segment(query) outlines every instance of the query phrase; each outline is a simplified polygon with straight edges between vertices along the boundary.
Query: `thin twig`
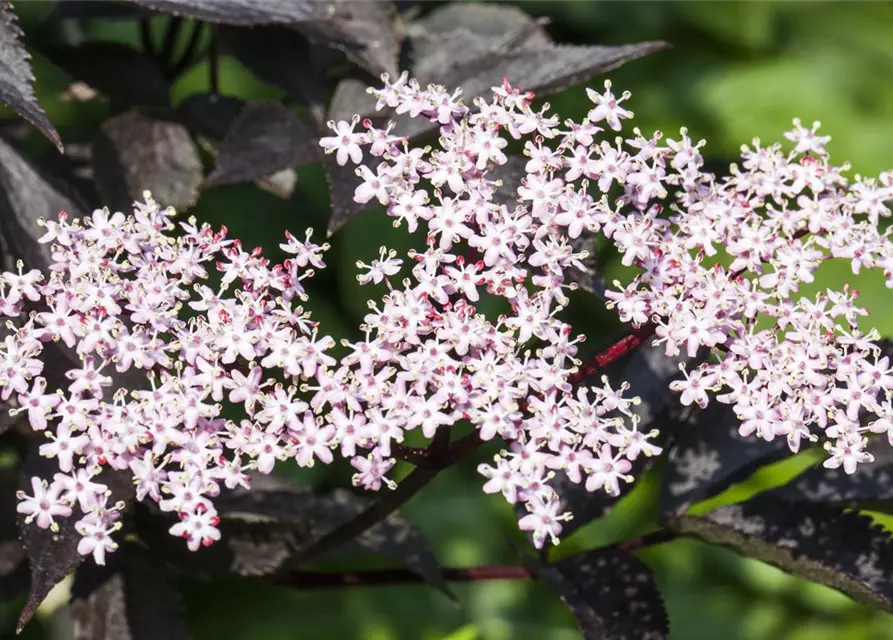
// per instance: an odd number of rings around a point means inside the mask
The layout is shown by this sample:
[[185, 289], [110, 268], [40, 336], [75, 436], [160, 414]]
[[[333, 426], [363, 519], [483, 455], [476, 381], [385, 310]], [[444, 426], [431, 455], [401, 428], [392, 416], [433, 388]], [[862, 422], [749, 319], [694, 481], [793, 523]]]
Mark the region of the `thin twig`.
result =
[[[424, 583], [425, 579], [413, 571], [406, 569], [385, 569], [336, 572], [302, 571], [292, 571], [275, 579], [277, 584], [300, 589], [327, 588], [358, 586], [374, 586]], [[499, 580], [529, 580], [535, 578], [528, 569], [520, 565], [484, 565], [473, 567], [442, 568], [441, 572], [445, 580], [453, 582], [469, 582]], [[623, 541], [596, 551], [607, 551], [613, 549], [628, 551], [634, 551], [676, 539], [679, 535], [668, 530], [660, 530]]]
[[433, 441], [426, 450], [432, 465], [427, 467], [417, 467], [392, 490], [355, 517], [317, 539], [297, 554], [295, 561], [300, 562], [322, 554], [352, 540], [386, 518], [399, 508], [432, 480], [442, 471], [472, 453], [481, 443], [476, 431], [450, 446], [449, 439], [450, 433], [448, 427], [440, 427], [435, 434]]
[[395, 489], [389, 492], [355, 517], [324, 535], [298, 553], [295, 562], [299, 562], [320, 555], [352, 540], [385, 518], [398, 509], [431, 481], [439, 473], [440, 469], [428, 468], [416, 468], [409, 475], [396, 485]]
[[183, 24], [183, 19], [179, 17], [171, 17], [168, 22], [159, 55], [159, 59], [161, 63], [166, 70], [171, 68], [174, 64], [174, 50], [176, 45], [177, 39]]
[[211, 39], [210, 39], [208, 55], [209, 59], [209, 78], [210, 92], [215, 95], [219, 95], [219, 66], [217, 44], [217, 36], [216, 31], [212, 28]]
[[432, 456], [431, 448], [414, 447], [396, 443], [392, 444], [392, 454], [395, 458], [412, 464], [417, 467], [433, 469], [441, 469], [451, 466], [476, 449], [482, 442], [476, 430], [453, 443], [446, 451], [444, 456], [439, 460]]
[[666, 529], [662, 529], [646, 534], [614, 544], [609, 548], [617, 548], [626, 551], [634, 551], [659, 544], [672, 541], [678, 538], [680, 534]]
[[151, 23], [149, 19], [145, 18], [140, 20], [140, 28], [141, 44], [144, 51], [151, 57], [157, 60], [157, 53], [154, 46], [151, 29]]
[[177, 77], [187, 69], [193, 61], [193, 57], [203, 32], [204, 23], [196, 20], [192, 24], [192, 29], [185, 49], [179, 60], [173, 65], [170, 71], [170, 76], [172, 79]]

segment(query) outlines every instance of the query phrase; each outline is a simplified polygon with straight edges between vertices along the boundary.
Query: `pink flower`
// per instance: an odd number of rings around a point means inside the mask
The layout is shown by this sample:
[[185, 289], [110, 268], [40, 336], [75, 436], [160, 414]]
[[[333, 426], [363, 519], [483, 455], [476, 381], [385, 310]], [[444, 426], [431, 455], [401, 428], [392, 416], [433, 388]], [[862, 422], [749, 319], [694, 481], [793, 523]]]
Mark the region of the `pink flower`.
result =
[[17, 512], [26, 515], [25, 521], [29, 523], [34, 521], [40, 529], [59, 528], [54, 519], [55, 516], [69, 517], [72, 512], [70, 507], [60, 499], [60, 489], [56, 484], [51, 485], [37, 477], [31, 477], [32, 495], [28, 495], [21, 491], [17, 492], [18, 499]]

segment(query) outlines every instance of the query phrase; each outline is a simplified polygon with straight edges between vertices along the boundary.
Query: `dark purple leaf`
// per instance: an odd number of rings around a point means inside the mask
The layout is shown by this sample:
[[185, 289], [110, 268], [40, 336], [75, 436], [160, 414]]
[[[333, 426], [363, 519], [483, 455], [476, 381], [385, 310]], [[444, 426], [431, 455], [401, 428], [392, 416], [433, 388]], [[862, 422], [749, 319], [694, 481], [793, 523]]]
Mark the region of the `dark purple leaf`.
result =
[[9, 469], [4, 469], [0, 474], [0, 508], [5, 516], [0, 522], [0, 601], [6, 601], [19, 596], [27, 590], [29, 583], [28, 565], [23, 547], [18, 538], [18, 529], [12, 515], [15, 511], [17, 502], [15, 493], [18, 487], [18, 473]]
[[129, 3], [110, 0], [60, 0], [46, 18], [47, 21], [74, 19], [119, 19], [126, 20], [143, 17], [150, 15], [149, 11]]
[[330, 19], [335, 10], [336, 3], [332, 1], [296, 0], [268, 0], [261, 2], [250, 0], [128, 0], [134, 4], [157, 11], [212, 22], [240, 25], [292, 24]]
[[294, 169], [288, 168], [256, 180], [255, 184], [260, 188], [284, 200], [288, 200], [294, 196], [298, 181], [297, 173]]
[[545, 566], [530, 562], [529, 568], [538, 577], [542, 579], [558, 594], [574, 615], [585, 640], [663, 640], [669, 636], [668, 617], [650, 569], [629, 552], [616, 549], [604, 549], [584, 552]]
[[32, 87], [34, 76], [30, 64], [30, 55], [21, 43], [22, 31], [18, 25], [9, 0], [0, 0], [0, 100], [37, 128], [63, 153], [63, 148], [60, 136], [47, 117], [37, 100]]
[[[413, 75], [424, 81], [440, 82], [449, 70], [488, 56], [528, 48], [548, 47], [551, 41], [542, 24], [516, 7], [495, 4], [464, 3], [442, 5], [423, 18], [407, 25], [409, 44], [410, 70]], [[376, 100], [365, 92], [369, 83], [353, 78], [348, 78], [339, 82], [329, 107], [329, 118], [337, 120], [349, 119], [356, 113], [366, 117], [384, 120], [385, 116], [375, 111]], [[436, 125], [420, 122], [417, 126], [424, 127], [425, 132], [432, 130]]]
[[[175, 563], [212, 575], [231, 573], [243, 576], [264, 576], [283, 573], [295, 567], [295, 560], [311, 543], [348, 520], [368, 506], [372, 501], [341, 490], [326, 494], [316, 494], [308, 488], [296, 486], [279, 478], [260, 476], [254, 479], [251, 491], [238, 491], [222, 494], [215, 502], [220, 519], [221, 541], [194, 553], [188, 551], [182, 541], [167, 534], [170, 523], [167, 518], [147, 510], [142, 512], [138, 529], [141, 537]], [[392, 514], [341, 549], [338, 553], [354, 553], [362, 551], [385, 555], [399, 560], [435, 587], [448, 592], [436, 558], [429, 549], [423, 536], [399, 514]]]
[[284, 25], [298, 30], [308, 37], [340, 50], [361, 67], [375, 75], [385, 71], [396, 72], [396, 61], [400, 46], [402, 30], [393, 2], [389, 0], [268, 0], [257, 2], [249, 0], [129, 0], [139, 5], [164, 12], [207, 21], [239, 26]]
[[142, 200], [144, 191], [148, 189], [160, 204], [183, 210], [194, 204], [198, 197], [203, 174], [203, 168], [196, 148], [186, 128], [178, 123], [149, 117], [133, 109], [105, 121], [94, 144], [94, 168], [99, 189], [108, 205], [126, 211], [134, 201]]
[[73, 628], [72, 633], [74, 640], [131, 640], [125, 597], [124, 577], [119, 573], [114, 573], [110, 569], [87, 564], [79, 569], [75, 578], [70, 609]]
[[525, 167], [528, 159], [524, 156], [509, 155], [505, 164], [495, 165], [487, 172], [487, 178], [491, 180], [497, 180], [502, 183], [497, 189], [492, 198], [493, 202], [499, 205], [505, 205], [511, 212], [518, 204], [518, 188], [522, 186], [522, 180], [526, 175]]
[[[217, 144], [223, 139], [245, 104], [244, 100], [215, 94], [197, 94], [185, 99], [178, 110], [180, 121], [196, 135], [201, 137], [200, 141], [205, 150], [217, 158]], [[283, 199], [292, 197], [297, 185], [297, 173], [293, 168], [287, 168], [254, 181], [259, 187]]]
[[865, 516], [824, 505], [793, 503], [767, 496], [759, 496], [747, 502], [725, 507], [702, 516], [671, 517], [669, 523], [679, 533], [696, 536], [708, 542], [729, 547], [743, 555], [761, 560], [799, 577], [837, 589], [857, 601], [893, 612], [893, 582], [889, 577], [893, 572], [893, 543], [888, 532]]
[[88, 562], [78, 570], [72, 590], [72, 614], [75, 640], [185, 640], [192, 637], [185, 619], [185, 613], [180, 596], [165, 574], [164, 564], [134, 543], [124, 543], [110, 558], [105, 568]]
[[7, 268], [14, 268], [14, 260], [21, 259], [28, 268], [45, 269], [51, 263], [50, 246], [41, 244], [36, 240], [45, 233], [38, 223], [39, 218], [53, 218], [63, 210], [73, 217], [81, 216], [86, 210], [76, 194], [70, 188], [38, 169], [24, 158], [12, 145], [0, 138], [0, 250], [5, 259], [10, 259], [13, 264], [6, 264]]
[[[37, 608], [52, 588], [83, 562], [84, 558], [76, 550], [81, 537], [74, 527], [78, 517], [77, 511], [70, 518], [57, 518], [59, 529], [55, 532], [49, 529], [40, 529], [35, 523], [26, 523], [22, 514], [17, 519], [20, 537], [28, 559], [31, 579], [29, 595], [18, 622], [18, 630], [22, 629], [32, 617]], [[23, 465], [19, 488], [31, 493], [31, 478], [35, 476], [50, 480], [58, 470], [58, 461], [44, 458], [38, 455], [36, 443]], [[128, 502], [133, 496], [132, 473], [106, 470], [95, 478], [96, 482], [106, 484], [112, 493], [109, 499], [110, 504], [120, 501]]]
[[[446, 4], [437, 8], [414, 24], [424, 28], [426, 32], [433, 34], [443, 34], [462, 29], [468, 30], [484, 41], [505, 41], [509, 39], [516, 41], [516, 47], [548, 46], [552, 41], [545, 31], [543, 22], [530, 16], [518, 7], [505, 4], [476, 2], [460, 4]], [[521, 35], [527, 35], [527, 40], [519, 41]]]
[[356, 172], [357, 166], [350, 162], [343, 166], [339, 166], [333, 154], [324, 155], [324, 166], [326, 178], [328, 184], [332, 210], [327, 229], [329, 237], [351, 219], [374, 206], [378, 206], [378, 200], [363, 204], [355, 202], [354, 197], [355, 190], [361, 181]]
[[210, 93], [190, 95], [180, 105], [177, 110], [181, 121], [187, 128], [195, 134], [209, 139], [214, 142], [219, 142], [223, 139], [244, 106], [246, 101], [237, 98]]
[[526, 14], [518, 7], [493, 4], [470, 3], [458, 5], [447, 4], [435, 10], [420, 20], [410, 24], [408, 30], [410, 41], [413, 74], [426, 81], [443, 76], [453, 69], [477, 62], [486, 57], [526, 49], [549, 48], [551, 41], [541, 22]]
[[753, 436], [743, 437], [738, 432], [740, 422], [731, 406], [713, 402], [705, 411], [693, 411], [689, 418], [674, 427], [671, 447], [662, 482], [661, 501], [662, 511], [667, 514], [681, 512], [694, 503], [716, 495], [732, 484], [742, 480], [761, 467], [791, 454], [784, 437], [769, 442]]
[[663, 432], [682, 416], [684, 410], [679, 402], [677, 393], [670, 390], [669, 385], [672, 381], [682, 376], [678, 365], [685, 362], [690, 368], [699, 362], [698, 358], [689, 358], [685, 355], [667, 356], [662, 345], [654, 346], [648, 341], [618, 363], [607, 372], [616, 386], [628, 381], [630, 387], [626, 394], [631, 397], [636, 396], [640, 397], [640, 403], [632, 408], [633, 412], [639, 419], [639, 428], [643, 430], [658, 428]]
[[[599, 46], [553, 45], [545, 48], [517, 49], [502, 53], [490, 53], [458, 66], [442, 69], [439, 62], [429, 64], [420, 59], [421, 68], [413, 68], [413, 73], [424, 83], [432, 82], [462, 89], [464, 102], [469, 105], [474, 98], [488, 94], [492, 87], [500, 85], [504, 77], [514, 85], [542, 96], [590, 79], [633, 60], [663, 48], [663, 43], [641, 43], [621, 46]], [[410, 137], [416, 137], [433, 131], [438, 125], [423, 118], [396, 117], [396, 133]], [[445, 44], [450, 49], [456, 44]], [[432, 50], [441, 50], [432, 46]]]
[[311, 46], [307, 39], [293, 30], [277, 26], [247, 28], [243, 27], [221, 26], [216, 29], [227, 51], [235, 57], [261, 80], [282, 88], [294, 99], [311, 108], [320, 125], [324, 121], [322, 107], [323, 76], [314, 66], [311, 57]]
[[356, 114], [367, 117], [378, 126], [386, 125], [387, 114], [375, 111], [376, 99], [367, 92], [367, 88], [371, 85], [368, 82], [354, 78], [345, 78], [339, 82], [330, 101], [327, 114], [328, 118], [336, 121], [349, 120]]
[[515, 50], [502, 55], [490, 56], [466, 66], [450, 70], [445, 74], [444, 85], [462, 87], [465, 100], [470, 101], [472, 97], [483, 95], [492, 87], [500, 84], [503, 78], [508, 78], [513, 85], [540, 95], [546, 95], [585, 81], [643, 56], [665, 48], [662, 42], [646, 42], [636, 44], [616, 46], [597, 46], [555, 45], [545, 48]]
[[318, 161], [321, 153], [315, 131], [293, 112], [278, 101], [247, 102], [218, 146], [217, 168], [205, 179], [205, 186], [213, 186], [239, 183], [259, 179], [283, 170]]
[[75, 79], [83, 82], [111, 100], [127, 105], [154, 107], [163, 107], [169, 104], [169, 86], [161, 69], [150, 56], [124, 44], [111, 42], [89, 42], [79, 46], [55, 46], [41, 50], [50, 60]]
[[893, 448], [888, 443], [886, 438], [869, 440], [868, 449], [875, 457], [875, 462], [858, 465], [854, 474], [847, 474], [843, 468], [827, 469], [820, 463], [804, 472], [786, 484], [772, 491], [772, 495], [793, 502], [806, 502], [890, 512], [893, 504]]
[[89, 211], [103, 206], [95, 184], [92, 157], [92, 145], [88, 143], [68, 143], [65, 155], [51, 152], [43, 154], [35, 160], [36, 169], [46, 175], [50, 175], [51, 179], [63, 185], [67, 192], [75, 194], [82, 210]]

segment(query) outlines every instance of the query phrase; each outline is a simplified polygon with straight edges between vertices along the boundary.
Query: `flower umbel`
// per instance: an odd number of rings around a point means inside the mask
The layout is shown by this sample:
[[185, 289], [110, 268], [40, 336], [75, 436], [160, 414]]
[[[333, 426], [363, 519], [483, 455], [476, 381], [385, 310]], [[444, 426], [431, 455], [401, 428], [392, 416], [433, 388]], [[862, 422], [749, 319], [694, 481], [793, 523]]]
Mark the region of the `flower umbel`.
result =
[[[147, 197], [130, 215], [99, 210], [83, 220], [48, 221], [42, 241], [53, 245], [51, 272], [3, 273], [0, 313], [17, 320], [0, 351], [0, 397], [14, 399], [34, 430], [48, 434], [40, 452], [59, 461], [54, 479], [33, 479], [31, 495], [20, 494], [19, 511], [45, 529], [78, 511], [79, 550], [101, 562], [113, 550], [121, 504], [108, 505], [109, 489], [96, 478], [105, 468], [133, 475], [137, 497], [180, 516], [170, 531], [196, 550], [221, 538], [213, 499], [223, 488], [250, 487], [250, 472], [270, 473], [278, 462], [329, 464], [337, 453], [351, 460], [354, 484], [372, 490], [395, 486], [387, 477], [399, 444], [413, 430], [430, 439], [464, 422], [483, 440], [501, 439], [507, 446], [492, 464], [480, 464], [485, 490], [527, 507], [520, 523], [538, 545], [557, 540], [569, 515], [550, 482], [558, 472], [590, 489], [619, 494], [637, 456], [659, 454], [654, 431], [640, 431], [626, 385], [580, 384], [593, 369], [576, 358], [581, 337], [557, 315], [568, 303], [571, 272], [588, 256], [571, 241], [603, 233], [639, 272], [632, 282], [607, 291], [608, 304], [639, 332], [664, 345], [667, 355], [707, 356], [672, 386], [684, 404], [729, 403], [741, 419], [741, 433], [771, 440], [783, 436], [795, 451], [803, 440], [827, 439], [828, 465], [850, 471], [872, 457], [865, 449], [867, 432], [891, 434], [893, 368], [876, 346], [877, 333], [859, 331], [857, 291], [827, 291], [811, 299], [796, 295], [825, 259], [846, 259], [855, 271], [880, 267], [893, 288], [893, 246], [878, 224], [893, 193], [893, 173], [850, 182], [825, 154], [826, 138], [795, 123], [792, 152], [753, 141], [726, 178], [705, 172], [699, 148], [682, 129], [678, 140], [633, 135], [614, 138], [633, 113], [626, 109], [628, 94], [588, 91], [594, 106], [580, 124], [532, 110], [532, 96], [504, 82], [486, 99], [465, 106], [459, 93], [403, 77], [373, 92], [380, 107], [439, 123], [439, 146], [413, 149], [391, 124], [380, 130], [368, 121], [329, 123], [335, 134], [320, 143], [341, 164], [358, 164], [357, 202], [380, 201], [397, 223], [425, 233], [426, 245], [403, 256], [383, 247], [369, 263], [358, 261], [360, 283], [382, 289], [360, 328], [364, 339], [342, 342], [349, 355], [333, 358], [334, 339], [321, 333], [300, 304], [307, 299], [301, 282], [321, 267], [326, 246], [285, 233], [288, 258], [279, 265], [193, 219], [175, 226], [173, 213]], [[41, 357], [48, 341], [62, 342], [77, 358], [63, 388], [48, 390]], [[525, 142], [524, 179], [515, 191], [495, 179], [510, 137]], [[491, 318], [481, 311], [492, 298], [503, 298], [510, 311]], [[245, 415], [238, 422], [221, 417], [235, 405]]]

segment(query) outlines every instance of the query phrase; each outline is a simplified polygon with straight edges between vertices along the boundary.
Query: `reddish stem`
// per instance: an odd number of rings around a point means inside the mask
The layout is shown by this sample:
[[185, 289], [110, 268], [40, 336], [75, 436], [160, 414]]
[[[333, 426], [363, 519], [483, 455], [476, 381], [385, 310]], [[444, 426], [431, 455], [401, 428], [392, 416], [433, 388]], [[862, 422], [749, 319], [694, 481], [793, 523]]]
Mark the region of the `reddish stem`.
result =
[[476, 449], [481, 443], [478, 432], [474, 431], [456, 441], [441, 456], [435, 456], [430, 448], [414, 447], [394, 443], [391, 448], [393, 456], [400, 460], [408, 462], [418, 467], [433, 469], [441, 469], [451, 466]]
[[657, 327], [654, 323], [649, 322], [643, 325], [597, 354], [591, 359], [580, 367], [575, 373], [568, 377], [568, 381], [574, 385], [578, 384], [634, 350], [640, 346], [653, 335]]

